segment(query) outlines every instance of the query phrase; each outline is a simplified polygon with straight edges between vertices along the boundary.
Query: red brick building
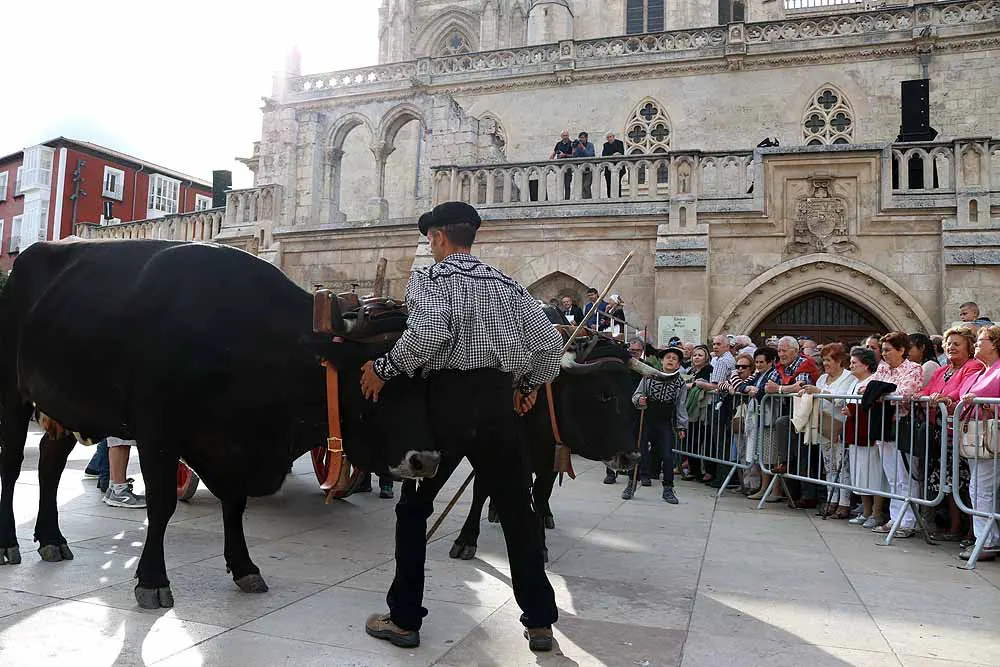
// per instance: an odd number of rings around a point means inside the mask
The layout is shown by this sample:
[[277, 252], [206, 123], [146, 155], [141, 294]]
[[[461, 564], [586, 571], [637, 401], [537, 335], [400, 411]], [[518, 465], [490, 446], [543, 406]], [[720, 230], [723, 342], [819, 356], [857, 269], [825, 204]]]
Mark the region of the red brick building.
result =
[[71, 235], [77, 222], [102, 222], [106, 202], [112, 203], [112, 220], [127, 222], [212, 208], [212, 187], [210, 183], [95, 144], [60, 137], [0, 158], [0, 270], [8, 271], [18, 253], [38, 240], [56, 240]]

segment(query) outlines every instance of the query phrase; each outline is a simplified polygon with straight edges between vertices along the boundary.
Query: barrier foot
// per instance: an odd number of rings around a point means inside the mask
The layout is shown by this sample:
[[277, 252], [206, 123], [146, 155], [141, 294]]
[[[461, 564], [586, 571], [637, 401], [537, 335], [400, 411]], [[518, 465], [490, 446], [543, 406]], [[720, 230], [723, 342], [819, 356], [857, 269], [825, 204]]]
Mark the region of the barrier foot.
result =
[[729, 472], [723, 481], [722, 485], [716, 494], [716, 498], [720, 498], [728, 486], [731, 480], [736, 472], [736, 467], [734, 466], [730, 468]]
[[976, 563], [985, 545], [985, 540], [989, 531], [984, 531], [977, 539], [970, 557], [964, 564], [958, 566], [959, 569], [970, 570], [974, 570], [976, 566]]
[[890, 531], [883, 540], [876, 541], [876, 546], [891, 546], [894, 537], [901, 523], [903, 518], [908, 510], [912, 510], [910, 503], [907, 499], [904, 503], [902, 510], [896, 518], [892, 525]]
[[766, 503], [767, 499], [770, 495], [779, 479], [778, 475], [772, 475], [772, 477], [756, 508], [758, 510], [763, 509]]

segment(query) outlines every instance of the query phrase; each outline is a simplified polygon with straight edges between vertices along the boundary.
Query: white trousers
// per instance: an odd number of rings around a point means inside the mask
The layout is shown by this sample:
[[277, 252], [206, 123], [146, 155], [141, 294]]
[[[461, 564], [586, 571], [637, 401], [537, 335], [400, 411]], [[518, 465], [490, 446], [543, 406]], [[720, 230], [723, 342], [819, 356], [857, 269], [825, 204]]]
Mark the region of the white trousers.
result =
[[[849, 462], [845, 445], [841, 442], [833, 443], [825, 441], [821, 445], [823, 460], [827, 482], [846, 484], [851, 484], [851, 478]], [[851, 492], [846, 489], [828, 487], [830, 502], [843, 507], [849, 507]]]
[[[921, 483], [912, 479], [904, 462], [912, 468], [912, 461], [908, 455], [898, 452], [895, 442], [878, 441], [882, 462], [883, 469], [887, 482], [889, 492], [896, 495], [921, 498]], [[895, 521], [904, 508], [904, 501], [896, 499], [890, 499], [889, 508], [891, 521]], [[913, 529], [916, 524], [916, 518], [911, 505], [903, 517], [899, 527], [906, 529]]]
[[[968, 460], [971, 475], [969, 492], [973, 503], [973, 510], [987, 512], [997, 512], [996, 502], [997, 478], [993, 459], [980, 459], [976, 460]], [[995, 519], [973, 516], [973, 523], [974, 532], [977, 539], [986, 531], [985, 547], [994, 547], [1000, 545], [1000, 530]]]

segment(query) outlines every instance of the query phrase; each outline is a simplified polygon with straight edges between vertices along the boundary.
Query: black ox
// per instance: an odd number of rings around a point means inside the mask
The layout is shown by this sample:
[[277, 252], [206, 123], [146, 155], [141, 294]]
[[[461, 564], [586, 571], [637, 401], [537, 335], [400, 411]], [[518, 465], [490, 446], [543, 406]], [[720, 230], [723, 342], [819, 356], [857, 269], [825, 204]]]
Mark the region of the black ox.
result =
[[[540, 391], [536, 407], [523, 418], [524, 439], [533, 476], [532, 503], [539, 521], [544, 546], [544, 530], [556, 527], [549, 502], [556, 478], [556, 432], [575, 455], [591, 460], [608, 462], [612, 467], [621, 468], [630, 465], [635, 444], [633, 432], [638, 415], [631, 402], [637, 375], [655, 375], [660, 372], [632, 358], [624, 345], [604, 334], [588, 334], [572, 343], [573, 354], [564, 357], [560, 374], [552, 384], [552, 411], [546, 391]], [[452, 558], [471, 559], [476, 555], [483, 507], [488, 495], [477, 477], [474, 484], [474, 495], [469, 514], [449, 553]], [[554, 324], [567, 324], [561, 312], [546, 305], [546, 314]], [[499, 520], [491, 506], [487, 518], [492, 524]], [[548, 561], [548, 547], [543, 547], [544, 559]]]
[[389, 384], [376, 405], [364, 400], [359, 388], [361, 364], [385, 350], [350, 342], [335, 344], [312, 332], [312, 298], [273, 266], [241, 251], [221, 246], [153, 241], [36, 243], [19, 256], [0, 298], [0, 564], [20, 562], [13, 512], [13, 492], [21, 468], [28, 424], [34, 406], [61, 424], [70, 435], [42, 435], [39, 466], [40, 500], [34, 536], [43, 559], [53, 561], [73, 558], [57, 522], [56, 487], [75, 440], [92, 441], [109, 435], [136, 440], [147, 497], [148, 532], [137, 570], [136, 598], [140, 606], [150, 608], [173, 605], [163, 554], [164, 531], [176, 505], [177, 458], [183, 457], [222, 503], [225, 560], [238, 587], [250, 593], [268, 590], [247, 549], [242, 522], [247, 497], [273, 494], [280, 488], [291, 461], [324, 442], [328, 434], [324, 372], [317, 357], [331, 359], [340, 370], [342, 427], [348, 455], [356, 466], [404, 477], [434, 476], [440, 458], [427, 435], [423, 381], [403, 378]]
[[[148, 532], [137, 570], [136, 599], [142, 608], [173, 605], [163, 554], [164, 532], [176, 505], [176, 469], [182, 456], [222, 503], [226, 563], [241, 591], [262, 592], [268, 589], [247, 549], [242, 523], [247, 497], [273, 494], [279, 489], [291, 461], [324, 442], [328, 434], [324, 371], [318, 359], [330, 359], [340, 371], [342, 432], [347, 455], [358, 468], [405, 477], [434, 477], [440, 457], [428, 435], [424, 381], [399, 377], [387, 385], [376, 404], [364, 400], [359, 388], [361, 364], [387, 351], [385, 346], [331, 341], [312, 332], [312, 298], [276, 268], [244, 252], [222, 246], [154, 241], [37, 243], [20, 255], [0, 298], [0, 564], [21, 562], [13, 515], [13, 491], [21, 467], [29, 419], [35, 407], [64, 426], [68, 436], [55, 429], [41, 437], [39, 467], [40, 500], [34, 535], [42, 559], [54, 561], [73, 558], [58, 524], [56, 490], [69, 453], [77, 440], [92, 441], [109, 435], [136, 440], [146, 489]], [[566, 405], [588, 406], [588, 419], [605, 423], [621, 410], [621, 400], [607, 400], [612, 394], [598, 382], [567, 382], [560, 392]]]

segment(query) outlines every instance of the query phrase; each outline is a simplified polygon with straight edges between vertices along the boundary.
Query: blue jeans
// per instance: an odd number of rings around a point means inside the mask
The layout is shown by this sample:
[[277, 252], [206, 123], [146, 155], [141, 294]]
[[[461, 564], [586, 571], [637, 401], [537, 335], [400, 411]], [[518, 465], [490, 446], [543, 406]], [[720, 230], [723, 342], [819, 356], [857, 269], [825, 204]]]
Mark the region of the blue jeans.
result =
[[87, 466], [88, 468], [97, 470], [98, 483], [107, 486], [110, 482], [110, 470], [107, 440], [103, 439], [97, 443], [95, 452]]

